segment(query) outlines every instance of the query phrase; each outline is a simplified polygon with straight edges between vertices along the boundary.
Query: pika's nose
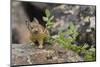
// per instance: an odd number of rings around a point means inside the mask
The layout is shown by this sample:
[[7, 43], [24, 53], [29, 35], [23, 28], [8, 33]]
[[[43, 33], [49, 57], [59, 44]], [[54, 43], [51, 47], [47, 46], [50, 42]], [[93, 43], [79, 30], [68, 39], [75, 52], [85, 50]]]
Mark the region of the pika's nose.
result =
[[38, 29], [35, 29], [34, 32], [36, 35], [38, 33]]
[[33, 32], [36, 34], [39, 32], [37, 30]]

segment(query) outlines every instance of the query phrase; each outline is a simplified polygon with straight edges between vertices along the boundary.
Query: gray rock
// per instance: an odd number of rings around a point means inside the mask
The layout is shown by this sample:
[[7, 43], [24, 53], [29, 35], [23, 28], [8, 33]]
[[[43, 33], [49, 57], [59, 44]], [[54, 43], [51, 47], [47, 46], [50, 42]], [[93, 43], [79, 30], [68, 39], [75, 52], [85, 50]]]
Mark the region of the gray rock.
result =
[[83, 59], [76, 53], [70, 50], [66, 49], [65, 49], [61, 46], [58, 44], [56, 43], [54, 44], [48, 48], [44, 46], [44, 49], [34, 48], [37, 46], [33, 46], [28, 44], [27, 45], [23, 44], [12, 44], [12, 49], [13, 47], [12, 52], [12, 65], [20, 65], [35, 64], [40, 64], [53, 63], [57, 63], [70, 62], [74, 62], [83, 61]]

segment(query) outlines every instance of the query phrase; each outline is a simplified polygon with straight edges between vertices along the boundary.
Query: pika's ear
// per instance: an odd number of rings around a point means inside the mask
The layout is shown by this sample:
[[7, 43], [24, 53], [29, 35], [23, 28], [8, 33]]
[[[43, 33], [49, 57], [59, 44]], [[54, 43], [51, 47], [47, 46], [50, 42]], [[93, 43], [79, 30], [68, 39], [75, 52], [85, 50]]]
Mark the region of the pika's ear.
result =
[[32, 33], [31, 28], [30, 22], [26, 20], [26, 25], [29, 31]]
[[35, 17], [33, 21], [34, 21], [34, 22], [39, 24], [39, 22]]

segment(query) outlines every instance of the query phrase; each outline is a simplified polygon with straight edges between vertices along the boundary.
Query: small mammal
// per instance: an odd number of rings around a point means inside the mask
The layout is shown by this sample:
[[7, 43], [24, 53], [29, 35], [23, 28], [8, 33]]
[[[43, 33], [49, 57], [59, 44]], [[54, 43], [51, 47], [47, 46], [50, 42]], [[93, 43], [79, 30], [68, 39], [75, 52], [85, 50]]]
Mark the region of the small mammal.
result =
[[36, 42], [36, 40], [39, 44], [39, 48], [43, 48], [43, 44], [45, 39], [47, 39], [49, 35], [49, 31], [41, 25], [40, 25], [38, 20], [37, 20], [35, 17], [33, 21], [29, 23], [30, 22], [26, 22], [27, 27], [30, 32], [30, 39], [32, 42]]

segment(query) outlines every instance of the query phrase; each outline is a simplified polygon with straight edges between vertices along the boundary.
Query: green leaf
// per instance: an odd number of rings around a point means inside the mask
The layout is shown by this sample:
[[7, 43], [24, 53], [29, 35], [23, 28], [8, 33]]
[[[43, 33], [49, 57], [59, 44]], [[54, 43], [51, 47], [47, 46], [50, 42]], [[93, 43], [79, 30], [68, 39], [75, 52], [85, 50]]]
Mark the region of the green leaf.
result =
[[48, 22], [47, 25], [53, 25], [53, 23]]
[[90, 48], [89, 51], [95, 52], [95, 48]]
[[45, 21], [48, 21], [48, 18], [47, 17], [43, 17], [44, 22]]
[[50, 20], [50, 21], [54, 19], [54, 16], [51, 16], [49, 20]]
[[48, 29], [52, 28], [50, 27], [52, 26], [47, 26]]
[[49, 15], [51, 15], [49, 10], [47, 8], [45, 11], [46, 16], [49, 17], [51, 16]]
[[85, 46], [81, 47], [85, 49], [89, 47], [89, 45], [88, 44], [84, 44], [84, 45]]
[[93, 61], [92, 57], [93, 58], [92, 56], [87, 54], [84, 58], [86, 61]]

